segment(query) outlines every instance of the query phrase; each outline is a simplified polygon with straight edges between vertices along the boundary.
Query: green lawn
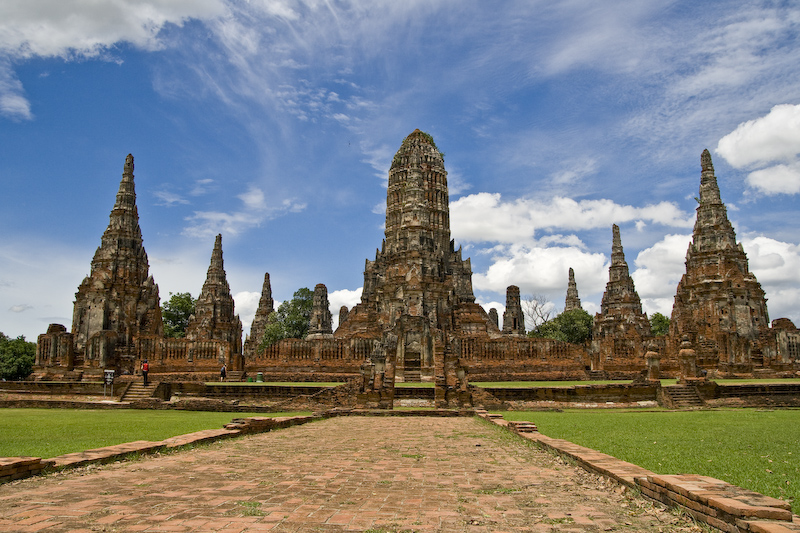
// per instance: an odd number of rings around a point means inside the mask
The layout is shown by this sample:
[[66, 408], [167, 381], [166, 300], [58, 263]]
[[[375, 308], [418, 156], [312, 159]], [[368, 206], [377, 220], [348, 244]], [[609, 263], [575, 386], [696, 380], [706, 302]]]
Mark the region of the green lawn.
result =
[[[64, 454], [139, 440], [158, 441], [175, 436], [202, 430], [220, 428], [235, 418], [250, 416], [274, 416], [257, 413], [206, 412], [188, 411], [48, 409], [6, 408], [0, 410], [0, 457], [17, 456], [29, 456], [49, 458]], [[280, 413], [280, 416], [296, 415], [309, 413]]]
[[598, 450], [661, 474], [693, 473], [710, 476], [764, 494], [794, 502], [800, 501], [800, 410], [758, 410], [754, 409], [646, 412], [633, 410], [581, 410], [559, 412], [502, 412], [506, 419], [531, 421], [537, 424], [541, 433], [554, 438], [562, 438], [583, 446]]

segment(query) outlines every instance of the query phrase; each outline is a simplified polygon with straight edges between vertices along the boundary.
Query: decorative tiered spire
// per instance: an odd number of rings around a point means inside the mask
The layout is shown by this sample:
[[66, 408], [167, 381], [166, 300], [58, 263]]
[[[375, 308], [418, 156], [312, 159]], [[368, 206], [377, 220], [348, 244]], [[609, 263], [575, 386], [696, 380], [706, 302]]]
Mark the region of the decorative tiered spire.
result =
[[240, 320], [234, 311], [234, 301], [232, 297], [224, 268], [222, 246], [222, 237], [220, 233], [216, 238], [206, 279], [196, 304], [195, 314], [188, 325], [186, 337], [191, 340], [221, 340], [231, 343], [236, 354], [241, 353], [241, 336], [242, 328]]
[[[74, 307], [72, 331], [75, 337], [76, 352], [83, 353], [91, 337], [101, 331], [116, 331], [118, 344], [129, 345], [136, 334], [163, 334], [159, 303], [158, 288], [149, 274], [149, 263], [144, 247], [139, 223], [133, 173], [134, 167], [133, 156], [129, 154], [125, 160], [122, 177], [108, 224], [91, 264], [91, 272], [79, 286]], [[92, 359], [94, 354], [88, 353], [85, 357]]]
[[314, 292], [307, 339], [328, 338], [332, 338], [332, 315], [329, 309], [329, 303], [326, 285], [320, 283], [315, 286]]
[[265, 273], [261, 294], [258, 306], [251, 326], [249, 335], [244, 344], [243, 350], [246, 357], [250, 357], [254, 355], [263, 337], [267, 324], [269, 315], [274, 312], [274, 301], [272, 297], [271, 290], [270, 277], [269, 273]]
[[601, 315], [621, 309], [627, 309], [639, 315], [643, 313], [640, 299], [629, 273], [629, 269], [625, 258], [619, 228], [615, 223], [612, 227], [612, 243], [611, 264], [609, 270], [609, 280], [601, 304]]
[[520, 290], [518, 286], [512, 285], [507, 287], [506, 306], [503, 316], [503, 333], [510, 335], [520, 336], [525, 334], [525, 330], [524, 315], [522, 311], [520, 295]]
[[768, 329], [769, 321], [764, 292], [755, 277], [749, 270], [747, 257], [741, 245], [736, 240], [735, 232], [727, 216], [727, 210], [722, 201], [710, 153], [705, 149], [701, 155], [701, 175], [697, 213], [692, 240], [686, 253], [686, 272], [678, 284], [670, 327], [671, 348], [674, 354], [683, 336], [687, 336], [696, 350], [701, 366], [750, 364], [752, 358], [760, 349], [759, 336]]
[[566, 295], [564, 311], [569, 311], [577, 309], [582, 309], [580, 300], [574, 275], [574, 270], [570, 266], [568, 276], [568, 287]]

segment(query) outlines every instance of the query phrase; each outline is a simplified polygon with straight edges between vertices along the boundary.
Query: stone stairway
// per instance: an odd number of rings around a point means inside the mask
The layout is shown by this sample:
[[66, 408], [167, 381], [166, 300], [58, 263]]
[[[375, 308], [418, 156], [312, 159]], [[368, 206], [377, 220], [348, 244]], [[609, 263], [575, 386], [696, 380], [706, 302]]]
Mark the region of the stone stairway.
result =
[[602, 370], [589, 370], [588, 373], [589, 380], [596, 381], [608, 380], [608, 375], [606, 371]]
[[421, 382], [421, 374], [420, 370], [412, 370], [406, 369], [404, 372], [404, 378], [405, 382]]
[[673, 408], [692, 408], [703, 407], [705, 403], [700, 396], [696, 387], [684, 385], [674, 385], [676, 386], [662, 387], [663, 394], [669, 398], [669, 402]]
[[157, 385], [156, 383], [150, 382], [146, 388], [141, 382], [137, 381], [130, 384], [131, 385], [120, 400], [121, 401], [131, 402], [144, 399], [150, 398], [152, 397]]
[[239, 382], [244, 381], [245, 375], [245, 371], [227, 371], [225, 382]]

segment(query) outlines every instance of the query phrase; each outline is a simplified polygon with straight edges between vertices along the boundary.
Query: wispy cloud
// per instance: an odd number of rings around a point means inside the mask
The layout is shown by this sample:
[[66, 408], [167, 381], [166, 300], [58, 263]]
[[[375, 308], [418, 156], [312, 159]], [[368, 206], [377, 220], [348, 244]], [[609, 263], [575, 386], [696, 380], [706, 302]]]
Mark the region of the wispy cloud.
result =
[[190, 224], [183, 229], [183, 235], [191, 237], [209, 238], [219, 233], [231, 236], [238, 235], [247, 230], [258, 226], [264, 222], [291, 213], [297, 213], [303, 211], [307, 206], [306, 202], [301, 202], [295, 199], [283, 199], [280, 204], [271, 206], [267, 204], [263, 191], [257, 187], [251, 185], [248, 191], [237, 196], [243, 207], [239, 210], [230, 212], [214, 211], [196, 211], [186, 219]]

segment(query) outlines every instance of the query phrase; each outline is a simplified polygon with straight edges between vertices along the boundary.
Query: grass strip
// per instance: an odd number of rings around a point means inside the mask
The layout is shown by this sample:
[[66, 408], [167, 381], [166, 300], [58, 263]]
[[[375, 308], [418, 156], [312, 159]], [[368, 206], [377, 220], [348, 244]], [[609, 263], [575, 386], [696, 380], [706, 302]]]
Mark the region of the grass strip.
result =
[[234, 418], [241, 418], [249, 416], [291, 416], [312, 414], [308, 412], [277, 413], [266, 415], [262, 413], [201, 412], [191, 411], [50, 409], [5, 408], [0, 410], [0, 457], [29, 456], [46, 458], [139, 440], [158, 441], [180, 435], [208, 429], [219, 429]]
[[763, 494], [793, 502], [800, 502], [800, 410], [760, 410], [754, 409], [679, 411], [596, 410], [583, 409], [560, 412], [503, 412], [507, 420], [526, 420], [536, 423], [542, 433], [548, 436], [562, 439], [603, 452], [661, 474], [693, 473], [710, 476]]

